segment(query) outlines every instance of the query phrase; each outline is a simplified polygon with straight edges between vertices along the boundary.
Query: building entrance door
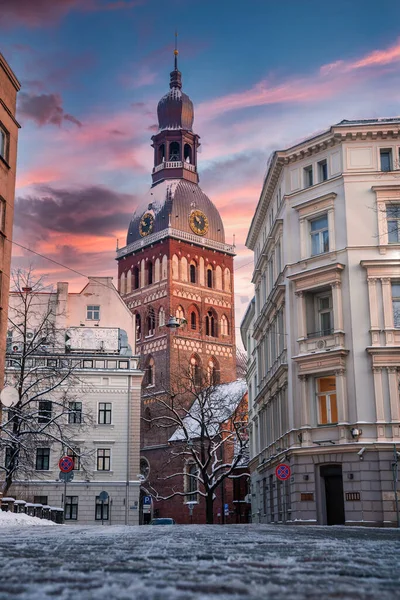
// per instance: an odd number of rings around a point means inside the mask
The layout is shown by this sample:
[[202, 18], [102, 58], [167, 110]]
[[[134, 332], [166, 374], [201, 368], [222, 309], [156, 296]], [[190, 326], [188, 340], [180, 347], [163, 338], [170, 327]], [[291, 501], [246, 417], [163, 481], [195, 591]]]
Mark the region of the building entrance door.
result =
[[321, 476], [324, 480], [326, 511], [326, 521], [328, 525], [341, 525], [345, 523], [345, 516], [344, 501], [343, 486], [342, 469], [341, 465], [328, 465], [320, 468], [320, 472]]

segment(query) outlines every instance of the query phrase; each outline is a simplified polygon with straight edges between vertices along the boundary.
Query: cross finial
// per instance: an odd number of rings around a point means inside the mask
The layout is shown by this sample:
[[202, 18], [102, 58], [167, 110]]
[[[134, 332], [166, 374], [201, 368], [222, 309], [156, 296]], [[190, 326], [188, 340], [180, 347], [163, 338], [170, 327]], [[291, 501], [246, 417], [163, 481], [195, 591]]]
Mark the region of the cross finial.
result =
[[179, 55], [178, 48], [178, 33], [179, 32], [175, 31], [175, 40], [174, 59], [174, 69], [177, 70], [178, 70], [177, 61], [178, 53]]

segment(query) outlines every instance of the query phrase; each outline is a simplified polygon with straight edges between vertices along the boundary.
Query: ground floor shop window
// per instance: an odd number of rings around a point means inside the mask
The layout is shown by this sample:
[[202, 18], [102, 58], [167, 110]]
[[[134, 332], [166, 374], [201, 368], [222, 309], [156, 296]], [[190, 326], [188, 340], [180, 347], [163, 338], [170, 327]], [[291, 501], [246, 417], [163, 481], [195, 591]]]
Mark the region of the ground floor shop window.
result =
[[99, 496], [96, 496], [95, 518], [95, 520], [108, 520], [109, 518], [109, 500], [107, 499], [106, 501], [102, 501]]

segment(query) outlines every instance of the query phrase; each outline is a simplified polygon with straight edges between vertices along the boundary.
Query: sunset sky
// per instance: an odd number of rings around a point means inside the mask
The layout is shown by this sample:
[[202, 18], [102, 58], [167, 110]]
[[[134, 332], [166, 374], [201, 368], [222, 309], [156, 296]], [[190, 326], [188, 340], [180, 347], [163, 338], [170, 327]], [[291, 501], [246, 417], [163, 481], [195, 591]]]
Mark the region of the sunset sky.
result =
[[[149, 186], [153, 155], [149, 140], [156, 124], [156, 103], [168, 90], [175, 30], [179, 32], [179, 67], [183, 74], [183, 88], [195, 105], [194, 131], [201, 136], [202, 150], [199, 156], [200, 185], [221, 211], [228, 244], [236, 237], [237, 250], [235, 284], [236, 288], [237, 326], [252, 294], [250, 285], [252, 253], [243, 246], [261, 188], [268, 157], [272, 150], [282, 148], [343, 119], [400, 115], [400, 3], [395, 1], [343, 0], [327, 3], [314, 0], [250, 0], [246, 2], [232, 0], [0, 0], [0, 49], [21, 82], [17, 118], [21, 122], [14, 235], [15, 240], [86, 275], [116, 275], [115, 247], [125, 245], [127, 225], [139, 199]], [[74, 290], [83, 287], [86, 279], [15, 247], [14, 265], [35, 264], [38, 269], [49, 272], [50, 281], [71, 281]]]

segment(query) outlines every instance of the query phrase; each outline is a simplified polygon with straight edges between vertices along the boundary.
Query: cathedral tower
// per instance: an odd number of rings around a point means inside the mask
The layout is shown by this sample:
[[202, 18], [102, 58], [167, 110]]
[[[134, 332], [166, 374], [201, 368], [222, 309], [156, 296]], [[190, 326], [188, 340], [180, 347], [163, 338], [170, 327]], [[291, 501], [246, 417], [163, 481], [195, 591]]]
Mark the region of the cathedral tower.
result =
[[[198, 185], [197, 156], [199, 137], [193, 130], [194, 112], [192, 100], [182, 91], [182, 81], [175, 49], [175, 64], [170, 76], [170, 90], [159, 102], [157, 107], [159, 130], [151, 139], [154, 150], [154, 166], [152, 172], [152, 185], [138, 206], [129, 225], [126, 246], [117, 251], [119, 292], [136, 317], [137, 346], [145, 372], [142, 397], [142, 415], [148, 419], [152, 417], [152, 398], [167, 385], [180, 364], [192, 365], [194, 370], [208, 375], [213, 382], [229, 382], [236, 378], [233, 272], [234, 247], [226, 244], [223, 224], [218, 210]], [[143, 426], [141, 443], [143, 456], [151, 463], [157, 449], [167, 444], [168, 436], [165, 430]], [[166, 326], [171, 316], [178, 320], [180, 327], [174, 330]]]

